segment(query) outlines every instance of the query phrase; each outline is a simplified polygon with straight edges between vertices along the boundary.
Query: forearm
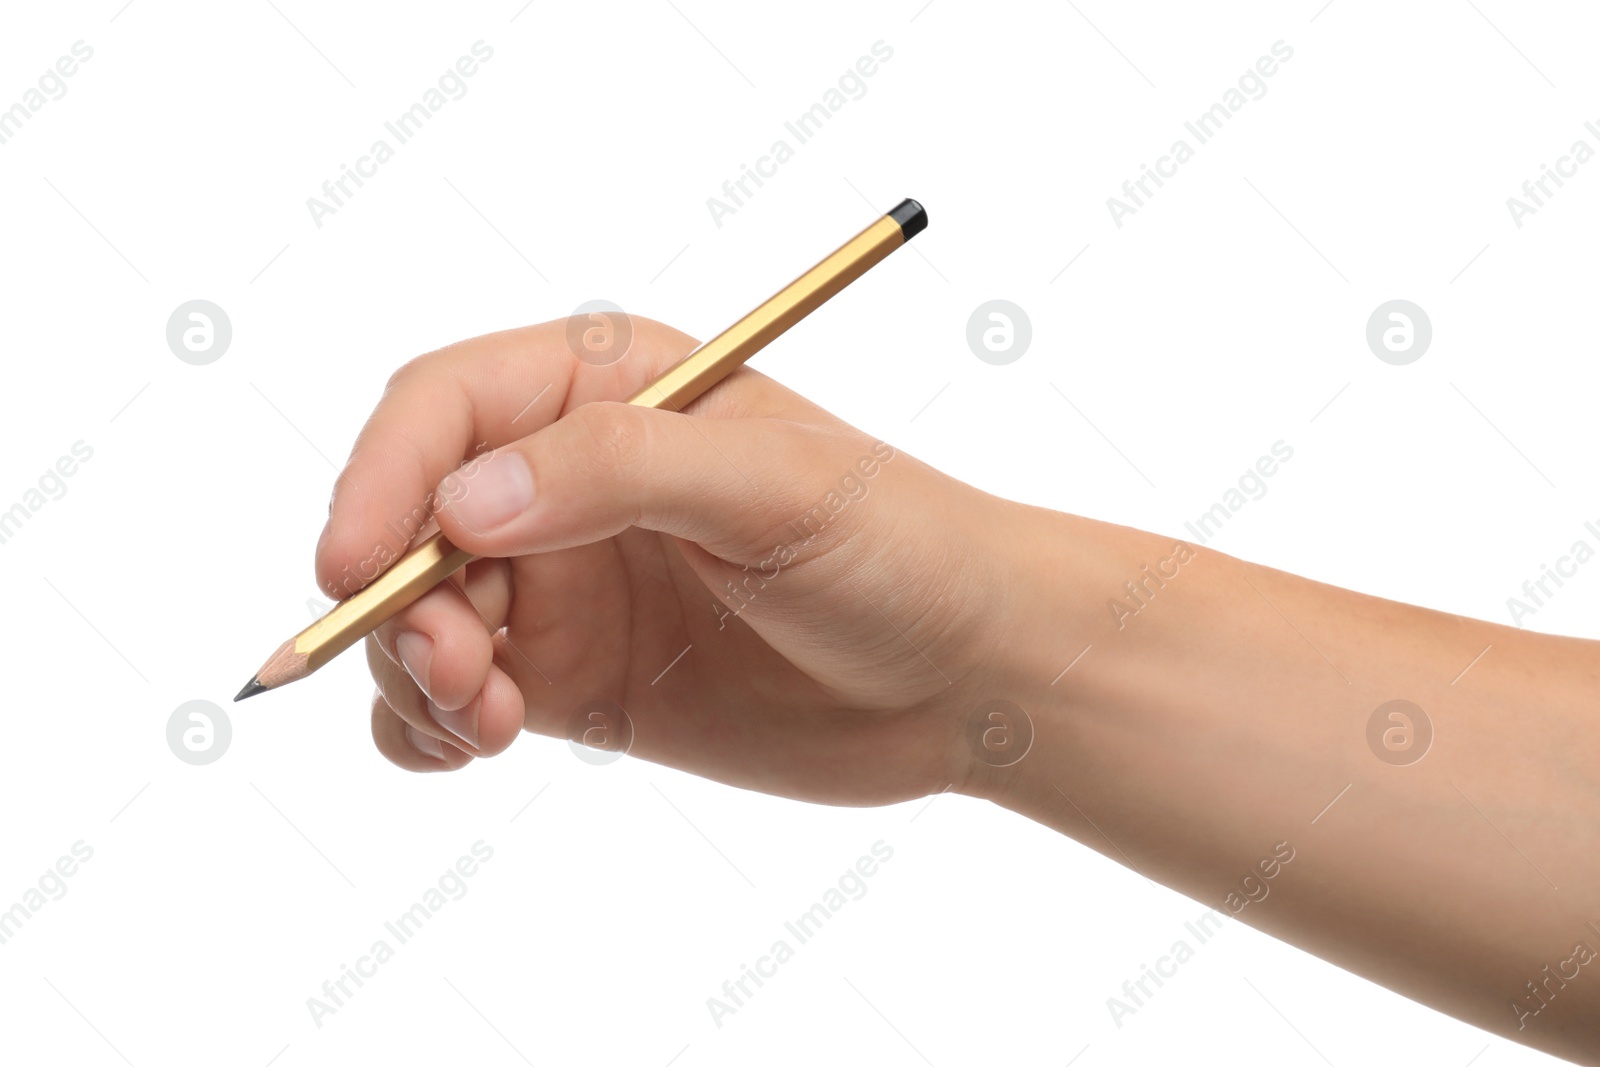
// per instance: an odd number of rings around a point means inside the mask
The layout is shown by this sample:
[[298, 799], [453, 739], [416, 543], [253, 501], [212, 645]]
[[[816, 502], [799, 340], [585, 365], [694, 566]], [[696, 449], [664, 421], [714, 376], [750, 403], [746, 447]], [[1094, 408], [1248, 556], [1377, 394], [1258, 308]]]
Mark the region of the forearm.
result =
[[[1028, 509], [1016, 516], [1018, 574], [993, 689], [1028, 712], [1036, 734], [1031, 751], [1011, 768], [977, 767], [966, 789], [1041, 821], [1208, 905], [1458, 1018], [1588, 1063], [1600, 1058], [1600, 812], [1593, 759], [1600, 746], [1593, 710], [1600, 691], [1600, 651], [1594, 643], [1532, 634], [1353, 593], [1139, 531]], [[1407, 751], [1403, 719], [1382, 722], [1397, 750], [1367, 741], [1373, 712], [1396, 698], [1419, 705], [1436, 734], [1420, 760], [1425, 724], [1417, 715]]]

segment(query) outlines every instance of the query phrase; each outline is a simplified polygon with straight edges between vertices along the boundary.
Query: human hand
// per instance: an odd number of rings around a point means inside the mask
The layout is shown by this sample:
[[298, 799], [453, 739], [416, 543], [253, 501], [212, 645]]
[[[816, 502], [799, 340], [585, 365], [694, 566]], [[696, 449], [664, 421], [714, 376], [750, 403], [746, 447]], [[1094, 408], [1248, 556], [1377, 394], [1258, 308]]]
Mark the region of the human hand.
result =
[[481, 557], [382, 626], [366, 642], [377, 690], [372, 707], [373, 738], [386, 758], [410, 770], [446, 770], [504, 751], [522, 730], [567, 737], [575, 711], [593, 700], [620, 704], [633, 728], [631, 754], [746, 788], [826, 803], [883, 804], [937, 792], [965, 777], [970, 756], [961, 737], [996, 630], [985, 621], [1004, 594], [981, 544], [1008, 503], [979, 492], [862, 433], [757, 372], [742, 367], [681, 414], [617, 403], [694, 349], [694, 340], [659, 323], [637, 318], [626, 357], [603, 367], [573, 357], [564, 320], [474, 339], [416, 359], [395, 374], [339, 479], [316, 557], [319, 584], [333, 596], [346, 597], [431, 529], [421, 505], [434, 502], [438, 527], [456, 545]]

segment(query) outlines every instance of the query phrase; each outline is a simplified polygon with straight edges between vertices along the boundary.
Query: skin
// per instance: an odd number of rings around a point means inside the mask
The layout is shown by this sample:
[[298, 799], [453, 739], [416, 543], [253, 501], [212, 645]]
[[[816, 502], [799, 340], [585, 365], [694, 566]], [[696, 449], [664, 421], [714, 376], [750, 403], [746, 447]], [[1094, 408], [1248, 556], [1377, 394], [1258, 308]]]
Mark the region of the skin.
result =
[[[695, 347], [691, 337], [637, 318], [627, 355], [604, 367], [573, 358], [563, 321], [482, 337], [421, 357], [396, 372], [338, 481], [317, 556], [318, 583], [336, 598], [355, 591], [362, 563], [399, 554], [394, 522], [431, 500], [439, 530], [480, 559], [379, 629], [368, 641], [374, 742], [389, 760], [411, 771], [454, 770], [505, 750], [522, 731], [575, 739], [597, 723], [614, 746], [625, 733], [619, 713], [574, 721], [574, 711], [598, 699], [626, 709], [633, 755], [748, 789], [835, 805], [883, 805], [953, 789], [1029, 816], [1196, 900], [1454, 1017], [1582, 1064], [1600, 1062], [1600, 795], [1591, 760], [1600, 747], [1600, 644], [1521, 631], [1346, 591], [1150, 533], [1013, 503], [979, 491], [861, 433], [757, 372], [742, 368], [680, 415], [616, 403]], [[1375, 708], [1397, 698], [1419, 705], [1434, 734], [1426, 750], [1402, 720], [1384, 720], [1400, 762], [1385, 762], [1366, 739]], [[531, 503], [517, 507], [514, 486], [532, 487]]]

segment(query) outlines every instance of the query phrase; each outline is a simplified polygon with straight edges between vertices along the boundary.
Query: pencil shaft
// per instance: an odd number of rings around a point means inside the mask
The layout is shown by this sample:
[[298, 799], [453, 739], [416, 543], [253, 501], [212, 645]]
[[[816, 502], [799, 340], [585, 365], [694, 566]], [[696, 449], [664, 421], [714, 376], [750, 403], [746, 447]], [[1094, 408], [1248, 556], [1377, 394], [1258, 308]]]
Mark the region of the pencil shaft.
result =
[[648, 407], [680, 410], [756, 353], [904, 243], [903, 229], [891, 216], [884, 216], [811, 268], [749, 314], [701, 346], [629, 398], [629, 403]]
[[365, 636], [389, 618], [420, 598], [424, 593], [474, 558], [471, 554], [454, 546], [437, 532], [407, 552], [370, 584], [336, 605], [297, 636], [293, 644], [294, 652], [308, 657], [305, 673], [314, 671]]

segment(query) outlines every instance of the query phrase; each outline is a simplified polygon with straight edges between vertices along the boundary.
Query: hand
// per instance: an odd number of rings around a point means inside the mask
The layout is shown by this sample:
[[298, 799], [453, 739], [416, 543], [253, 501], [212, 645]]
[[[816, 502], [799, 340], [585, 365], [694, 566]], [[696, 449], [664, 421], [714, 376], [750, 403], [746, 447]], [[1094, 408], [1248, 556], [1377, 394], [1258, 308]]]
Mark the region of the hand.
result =
[[880, 805], [940, 791], [966, 776], [965, 715], [977, 703], [997, 589], [980, 543], [1005, 503], [954, 480], [852, 428], [756, 371], [740, 369], [680, 414], [618, 403], [695, 348], [693, 339], [658, 323], [635, 318], [631, 348], [620, 361], [599, 367], [574, 358], [561, 321], [473, 339], [417, 359], [396, 372], [339, 478], [316, 558], [319, 584], [335, 597], [348, 596], [432, 528], [425, 503], [449, 540], [480, 557], [380, 628], [366, 643], [376, 687], [371, 723], [378, 750], [399, 766], [417, 771], [454, 769], [506, 750], [521, 729], [566, 738], [576, 709], [596, 699], [621, 705], [633, 725], [632, 755], [747, 788], [825, 803]]

